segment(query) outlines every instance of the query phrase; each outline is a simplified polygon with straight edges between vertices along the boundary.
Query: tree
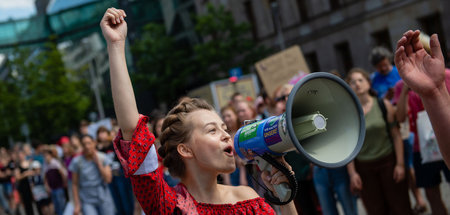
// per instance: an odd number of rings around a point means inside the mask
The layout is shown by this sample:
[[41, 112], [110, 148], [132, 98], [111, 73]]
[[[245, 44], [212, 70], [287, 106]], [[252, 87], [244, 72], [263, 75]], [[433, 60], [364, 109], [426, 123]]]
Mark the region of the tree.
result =
[[144, 26], [140, 39], [136, 40], [131, 49], [136, 62], [136, 73], [132, 73], [132, 78], [135, 84], [137, 94], [141, 94], [145, 91], [151, 91], [156, 95], [156, 99], [171, 104], [188, 90], [228, 76], [228, 71], [233, 68], [241, 67], [246, 74], [252, 64], [268, 55], [269, 50], [262, 46], [258, 46], [251, 38], [250, 27], [247, 23], [236, 24], [230, 12], [226, 11], [222, 6], [215, 8], [212, 4], [208, 4], [208, 12], [204, 15], [194, 16], [196, 22], [195, 30], [198, 35], [203, 38], [204, 42], [199, 44], [188, 46], [179, 44], [172, 36], [167, 34], [163, 25], [151, 23]]
[[134, 56], [137, 60], [136, 65], [137, 72], [131, 75], [135, 84], [137, 93], [144, 91], [152, 91], [156, 97], [158, 101], [164, 101], [170, 103], [174, 101], [179, 95], [183, 93], [187, 86], [189, 77], [195, 68], [195, 63], [191, 61], [188, 51], [182, 47], [178, 47], [173, 38], [167, 35], [164, 26], [159, 24], [151, 23], [144, 26], [142, 35], [140, 40], [136, 40], [131, 50]]
[[7, 146], [8, 141], [7, 141], [9, 137], [16, 137], [20, 136], [20, 129], [21, 125], [25, 122], [25, 116], [20, 112], [20, 108], [22, 105], [20, 98], [20, 92], [19, 88], [15, 85], [4, 80], [0, 80], [0, 146]]
[[271, 51], [263, 46], [258, 46], [256, 42], [252, 39], [250, 34], [251, 26], [247, 23], [243, 23], [237, 24], [229, 11], [225, 11], [224, 6], [214, 7], [210, 2], [207, 6], [207, 13], [196, 17], [196, 24], [195, 28], [198, 35], [204, 39], [204, 43], [196, 44], [194, 48], [197, 63], [202, 67], [200, 77], [204, 77], [207, 82], [227, 77], [229, 69], [237, 67], [241, 67], [245, 73], [249, 73], [248, 69], [257, 61], [267, 56]]
[[[7, 122], [10, 126], [10, 130], [19, 131], [18, 123], [14, 123], [14, 119], [24, 119], [19, 122], [24, 123], [29, 127], [31, 138], [43, 141], [48, 141], [58, 135], [65, 134], [71, 128], [78, 125], [80, 119], [84, 117], [90, 104], [89, 89], [83, 79], [79, 78], [79, 73], [65, 69], [60, 52], [56, 49], [56, 44], [49, 42], [43, 49], [32, 52], [28, 50], [18, 50], [12, 55], [11, 60], [8, 64], [9, 70], [12, 71], [8, 79], [8, 83], [10, 90], [5, 97], [19, 96], [14, 99], [10, 99], [3, 105], [13, 107], [16, 105], [20, 105], [14, 114], [7, 116]], [[15, 133], [15, 138], [20, 139], [24, 139], [19, 136]]]

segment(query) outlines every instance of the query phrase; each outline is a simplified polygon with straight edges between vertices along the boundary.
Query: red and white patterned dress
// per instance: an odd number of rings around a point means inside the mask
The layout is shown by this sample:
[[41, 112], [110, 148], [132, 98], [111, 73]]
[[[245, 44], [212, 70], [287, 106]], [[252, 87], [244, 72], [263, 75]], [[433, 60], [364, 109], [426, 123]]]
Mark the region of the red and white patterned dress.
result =
[[181, 183], [175, 187], [170, 187], [164, 180], [161, 171], [155, 171], [158, 167], [158, 160], [154, 142], [155, 138], [153, 134], [149, 132], [147, 125], [148, 117], [141, 115], [131, 141], [124, 141], [120, 130], [114, 141], [114, 148], [121, 164], [127, 177], [130, 177], [133, 186], [133, 190], [144, 211], [147, 215], [154, 214], [216, 214], [220, 215], [239, 214], [275, 214], [274, 210], [261, 197], [238, 202], [234, 204], [210, 204], [197, 202], [188, 192], [184, 185]]

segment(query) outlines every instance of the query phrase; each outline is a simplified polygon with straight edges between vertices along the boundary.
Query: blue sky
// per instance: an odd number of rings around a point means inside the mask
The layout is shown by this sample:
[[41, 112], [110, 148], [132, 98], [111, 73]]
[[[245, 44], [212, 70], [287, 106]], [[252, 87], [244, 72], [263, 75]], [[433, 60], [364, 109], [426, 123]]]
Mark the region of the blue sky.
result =
[[36, 12], [34, 2], [34, 0], [0, 0], [0, 22], [8, 20], [9, 18], [16, 19], [26, 18], [31, 16], [35, 14]]

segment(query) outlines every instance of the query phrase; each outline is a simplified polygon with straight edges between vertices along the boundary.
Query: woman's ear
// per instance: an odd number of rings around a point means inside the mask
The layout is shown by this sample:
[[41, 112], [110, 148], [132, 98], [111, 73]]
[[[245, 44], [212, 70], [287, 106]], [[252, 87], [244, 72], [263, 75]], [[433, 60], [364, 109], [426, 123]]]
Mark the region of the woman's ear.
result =
[[187, 158], [192, 158], [194, 156], [191, 148], [187, 145], [183, 143], [177, 145], [177, 149], [178, 153], [182, 156], [180, 157]]

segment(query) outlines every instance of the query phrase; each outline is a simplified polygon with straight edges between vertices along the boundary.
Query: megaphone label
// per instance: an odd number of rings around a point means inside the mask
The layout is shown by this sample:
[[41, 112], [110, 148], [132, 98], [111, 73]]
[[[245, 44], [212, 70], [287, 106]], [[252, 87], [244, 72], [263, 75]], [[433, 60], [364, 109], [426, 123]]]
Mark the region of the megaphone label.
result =
[[280, 138], [278, 127], [279, 117], [275, 117], [271, 119], [265, 124], [263, 132], [264, 138], [264, 140], [267, 146], [273, 145], [282, 141], [281, 136]]
[[263, 121], [259, 121], [252, 124], [246, 126], [242, 128], [242, 130], [239, 136], [239, 142], [243, 142], [256, 137], [257, 135], [257, 131], [259, 126]]

